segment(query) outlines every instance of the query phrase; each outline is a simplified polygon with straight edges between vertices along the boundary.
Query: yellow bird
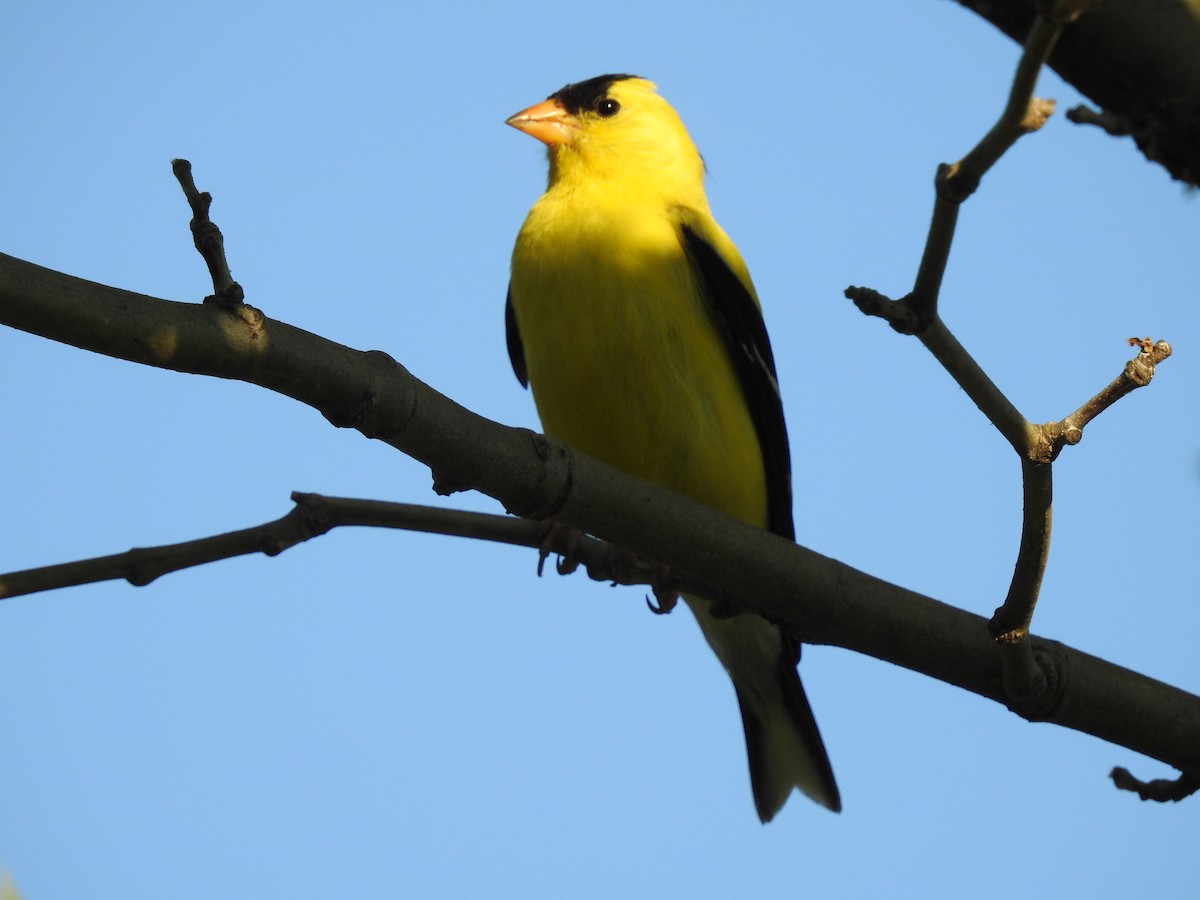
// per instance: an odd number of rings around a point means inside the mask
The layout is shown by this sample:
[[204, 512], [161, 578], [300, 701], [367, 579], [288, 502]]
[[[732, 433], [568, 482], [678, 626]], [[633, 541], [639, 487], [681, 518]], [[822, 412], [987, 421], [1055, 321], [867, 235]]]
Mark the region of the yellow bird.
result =
[[[635, 76], [610, 74], [571, 84], [506, 121], [549, 146], [549, 185], [527, 216], [515, 243], [506, 313], [508, 348], [517, 378], [532, 391], [545, 432], [608, 464], [696, 499], [747, 522], [793, 540], [790, 454], [773, 358], [755, 289], [737, 248], [712, 217], [703, 186], [704, 164], [675, 110], [657, 94], [656, 85]], [[818, 728], [796, 670], [800, 644], [756, 614], [714, 618], [705, 599], [685, 597], [707, 640], [733, 681], [743, 720], [755, 806], [761, 821], [770, 821], [795, 787], [834, 812], [840, 810], [840, 797]]]

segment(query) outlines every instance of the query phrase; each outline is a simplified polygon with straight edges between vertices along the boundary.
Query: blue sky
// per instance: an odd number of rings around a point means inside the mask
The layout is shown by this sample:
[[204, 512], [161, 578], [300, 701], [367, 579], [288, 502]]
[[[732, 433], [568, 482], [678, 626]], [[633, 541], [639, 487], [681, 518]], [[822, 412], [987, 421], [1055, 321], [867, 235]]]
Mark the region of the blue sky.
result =
[[[1085, 735], [1024, 721], [968, 693], [838, 648], [808, 647], [801, 669], [841, 785], [846, 811], [836, 817], [796, 796], [766, 828], [754, 816], [734, 695], [688, 615], [649, 616], [639, 592], [535, 575], [533, 553], [436, 537], [360, 530], [339, 532], [275, 558], [238, 559], [167, 577], [144, 590], [110, 583], [0, 603], [0, 861], [29, 899], [207, 897], [1009, 896], [1036, 883], [1043, 894], [1181, 896], [1193, 892], [1197, 802], [1154, 807], [1111, 789], [1105, 774], [1116, 764], [1149, 778], [1172, 775], [1165, 766]], [[901, 295], [911, 285], [931, 208], [934, 166], [967, 150], [1002, 108], [1018, 47], [953, 3], [735, 4], [728, 8], [618, 2], [570, 10], [556, 3], [319, 6], [86, 2], [65, 8], [17, 0], [0, 11], [0, 250], [55, 269], [155, 296], [197, 301], [210, 289], [168, 161], [190, 158], [249, 301], [270, 315], [360, 349], [382, 348], [457, 402], [509, 425], [535, 426], [533, 402], [510, 375], [501, 314], [512, 238], [545, 181], [542, 150], [502, 120], [568, 82], [615, 70], [650, 76], [680, 112], [709, 164], [712, 207], [745, 256], [766, 305], [792, 437], [799, 542], [864, 570], [987, 616], [1004, 596], [1019, 536], [1019, 466], [1010, 449], [916, 342], [859, 315], [840, 293], [850, 283]], [[1153, 383], [1098, 419], [1056, 465], [1055, 539], [1035, 632], [1196, 691], [1194, 576], [1200, 446], [1195, 199], [1122, 142], [1056, 118], [1009, 154], [963, 211], [943, 294], [944, 319], [1024, 413], [1038, 422], [1065, 416], [1121, 370], [1131, 335], [1170, 339], [1177, 351]], [[146, 369], [0, 329], [0, 571], [23, 568], [242, 528], [283, 514], [293, 489], [496, 511], [485, 496], [434, 497], [425, 468], [286, 399], [246, 385]], [[1039, 91], [1071, 107], [1076, 93], [1047, 73]]]

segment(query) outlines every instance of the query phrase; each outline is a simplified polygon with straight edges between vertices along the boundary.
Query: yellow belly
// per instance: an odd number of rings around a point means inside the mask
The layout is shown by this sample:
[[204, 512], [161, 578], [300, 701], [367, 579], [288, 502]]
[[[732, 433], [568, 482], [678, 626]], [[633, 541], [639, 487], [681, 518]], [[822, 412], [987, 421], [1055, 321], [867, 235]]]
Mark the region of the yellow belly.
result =
[[665, 219], [623, 220], [616, 229], [605, 221], [575, 223], [566, 235], [535, 208], [519, 237], [513, 261], [511, 296], [523, 344], [530, 383], [545, 432], [604, 462], [692, 497], [755, 525], [766, 526], [767, 508], [763, 464], [756, 432], [724, 343], [708, 315], [673, 225]]

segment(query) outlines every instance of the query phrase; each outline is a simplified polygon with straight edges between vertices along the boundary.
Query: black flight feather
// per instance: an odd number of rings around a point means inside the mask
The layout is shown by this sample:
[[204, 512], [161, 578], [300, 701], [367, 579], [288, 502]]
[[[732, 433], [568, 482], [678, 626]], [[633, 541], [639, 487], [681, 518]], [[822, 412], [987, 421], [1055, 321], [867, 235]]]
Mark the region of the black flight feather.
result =
[[681, 227], [682, 243], [695, 273], [709, 312], [727, 347], [759, 440], [766, 475], [769, 530], [794, 541], [790, 451], [772, 351], [760, 308], [745, 286], [713, 247], [690, 227], [685, 223]]
[[505, 315], [506, 337], [508, 351], [512, 367], [517, 378], [523, 387], [528, 388], [528, 377], [522, 340], [519, 332], [514, 310], [511, 299], [511, 285], [506, 298]]
[[[687, 224], [681, 224], [681, 239], [709, 312], [728, 350], [759, 440], [766, 477], [769, 530], [794, 541], [790, 453], [773, 355], [759, 305], [719, 253]], [[835, 812], [841, 809], [840, 794], [819, 730], [796, 669], [800, 656], [800, 644], [793, 637], [781, 632], [781, 651], [774, 662], [784, 708], [809, 753], [810, 761], [822, 786], [823, 798], [815, 798]], [[766, 726], [736, 680], [734, 684], [743, 721], [756, 810], [764, 823], [773, 817], [779, 801], [768, 782], [769, 759]]]

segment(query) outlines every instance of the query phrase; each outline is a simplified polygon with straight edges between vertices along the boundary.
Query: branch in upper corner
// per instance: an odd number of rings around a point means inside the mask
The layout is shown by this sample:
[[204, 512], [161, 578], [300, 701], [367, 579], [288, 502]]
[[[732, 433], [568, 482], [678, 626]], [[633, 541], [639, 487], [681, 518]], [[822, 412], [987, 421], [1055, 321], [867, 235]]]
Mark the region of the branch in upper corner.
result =
[[1137, 793], [1142, 800], [1152, 800], [1158, 802], [1179, 802], [1200, 790], [1200, 775], [1187, 772], [1181, 773], [1177, 779], [1157, 779], [1147, 782], [1140, 781], [1127, 770], [1121, 767], [1116, 767], [1111, 771], [1110, 776], [1114, 784], [1118, 789]]
[[244, 290], [232, 277], [223, 249], [223, 237], [219, 229], [208, 216], [213, 196], [207, 192], [199, 192], [194, 183], [190, 161], [176, 158], [172, 163], [172, 171], [181, 185], [193, 214], [190, 225], [195, 245], [205, 262], [213, 281], [215, 294], [205, 298], [204, 302], [231, 308], [241, 305], [244, 299]]
[[1033, 93], [1040, 72], [1062, 32], [1063, 23], [1040, 15], [1032, 25], [1016, 70], [1006, 106], [996, 123], [978, 144], [946, 173], [947, 187], [961, 200], [974, 191], [982, 177], [1019, 138], [1040, 129], [1054, 111], [1054, 101], [1034, 97]]
[[1045, 462], [1055, 459], [1064, 446], [1077, 444], [1082, 440], [1083, 428], [1097, 416], [1132, 391], [1149, 384], [1155, 373], [1157, 364], [1170, 357], [1173, 348], [1165, 341], [1153, 342], [1148, 338], [1128, 338], [1128, 343], [1139, 348], [1139, 354], [1126, 363], [1121, 374], [1081, 407], [1060, 421], [1048, 423], [1037, 428], [1041, 437], [1036, 452], [1038, 459]]
[[[1195, 0], [1173, 0], [1169, 2], [1136, 2], [1132, 0], [1107, 0], [1094, 5], [1068, 39], [1060, 42], [1049, 62], [1061, 77], [1080, 91], [1107, 121], [1100, 126], [1117, 125], [1116, 133], [1128, 133], [1149, 162], [1158, 163], [1168, 175], [1193, 187], [1200, 186], [1200, 30], [1197, 26], [1198, 7]], [[1035, 7], [1045, 0], [959, 0], [960, 4], [994, 24], [1018, 43], [1024, 41]]]
[[1133, 133], [1134, 128], [1133, 124], [1127, 117], [1114, 113], [1097, 111], [1085, 105], [1079, 105], [1069, 110], [1066, 114], [1067, 120], [1077, 124], [1092, 125], [1100, 128], [1112, 136], [1127, 136]]

